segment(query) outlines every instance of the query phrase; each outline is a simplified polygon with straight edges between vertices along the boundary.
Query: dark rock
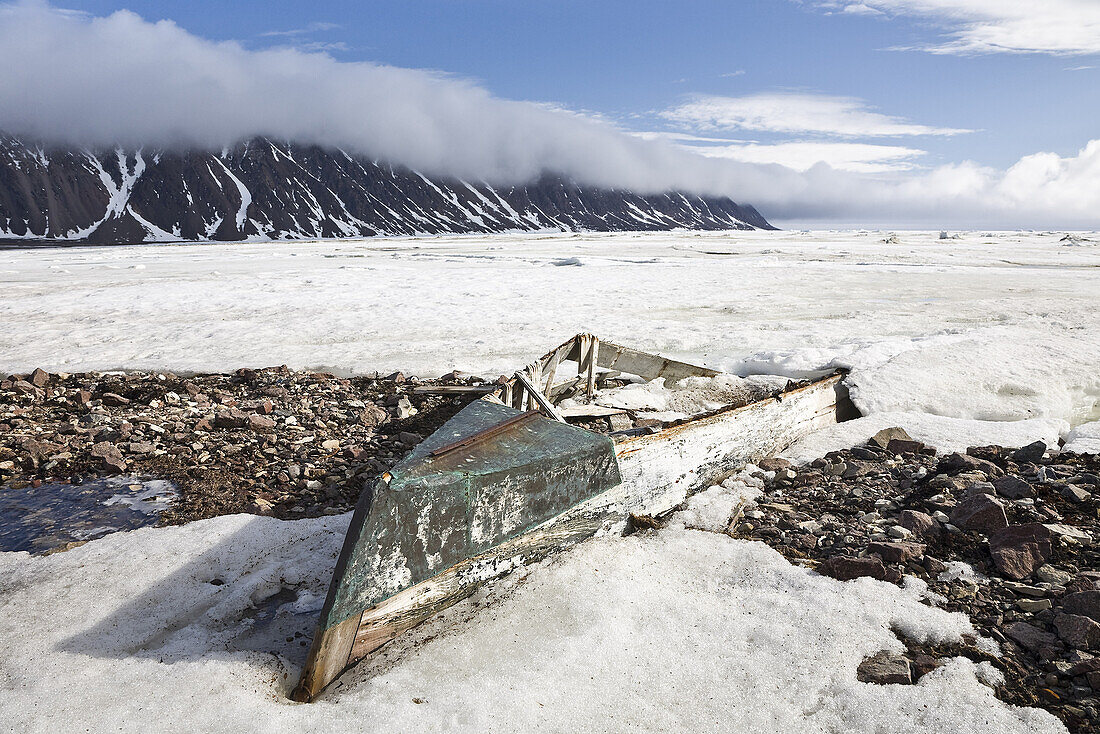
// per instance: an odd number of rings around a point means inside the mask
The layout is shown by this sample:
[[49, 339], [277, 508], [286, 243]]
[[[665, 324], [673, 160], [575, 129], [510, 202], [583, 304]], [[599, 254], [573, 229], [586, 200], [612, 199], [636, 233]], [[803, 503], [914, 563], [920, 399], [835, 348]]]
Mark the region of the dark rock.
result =
[[914, 656], [911, 661], [912, 676], [914, 681], [918, 680], [929, 673], [941, 666], [937, 659], [927, 654], [921, 653]]
[[1054, 615], [1053, 623], [1059, 637], [1068, 645], [1079, 650], [1092, 650], [1100, 643], [1100, 623], [1086, 616], [1063, 613]]
[[275, 431], [276, 424], [274, 420], [265, 416], [257, 414], [252, 414], [247, 417], [248, 427], [253, 431], [259, 433], [271, 433]]
[[925, 549], [924, 544], [905, 542], [873, 542], [868, 545], [868, 552], [878, 555], [887, 563], [898, 563], [903, 564], [911, 560], [918, 560], [923, 557]]
[[1100, 590], [1091, 590], [1067, 594], [1062, 600], [1063, 609], [1064, 613], [1087, 616], [1096, 621], [1100, 621]]
[[116, 393], [108, 392], [102, 395], [103, 404], [112, 407], [119, 407], [129, 405], [131, 401], [128, 399]]
[[249, 415], [237, 408], [228, 408], [230, 409], [219, 411], [216, 415], [214, 421], [214, 426], [223, 429], [240, 429], [249, 426]]
[[1081, 487], [1071, 484], [1064, 487], [1061, 491], [1062, 496], [1071, 501], [1077, 503], [1081, 503], [1089, 500], [1092, 496], [1090, 492]]
[[870, 439], [870, 442], [882, 448], [888, 448], [890, 440], [896, 440], [913, 441], [912, 437], [902, 428], [898, 427], [893, 427], [880, 430]]
[[103, 467], [107, 470], [120, 473], [126, 470], [127, 464], [121, 452], [115, 444], [106, 441], [102, 441], [93, 445], [90, 451], [91, 456], [99, 459]]
[[880, 467], [873, 463], [864, 461], [853, 460], [848, 462], [846, 467], [841, 475], [845, 479], [858, 478], [880, 471]]
[[398, 435], [399, 442], [406, 446], [415, 446], [423, 441], [423, 437], [419, 434], [411, 432], [401, 431]]
[[998, 494], [1009, 499], [1019, 499], [1032, 496], [1033, 492], [1030, 484], [1016, 476], [1010, 475], [994, 479], [992, 483], [995, 489]]
[[49, 382], [50, 374], [39, 368], [36, 368], [30, 375], [29, 380], [35, 387], [44, 388]]
[[987, 495], [979, 494], [961, 502], [950, 515], [951, 523], [962, 529], [988, 532], [1007, 527], [1008, 523], [1003, 507], [998, 501]]
[[1040, 462], [1046, 453], [1047, 447], [1043, 441], [1036, 441], [1016, 450], [1011, 455], [1012, 460], [1020, 464], [1029, 463], [1035, 464]]
[[925, 449], [925, 445], [921, 442], [913, 440], [899, 439], [895, 438], [890, 440], [886, 448], [890, 453], [903, 455], [906, 454], [915, 454], [919, 453]]
[[868, 577], [880, 580], [887, 580], [887, 570], [880, 558], [872, 556], [868, 557], [842, 556], [830, 557], [820, 564], [817, 570], [822, 574], [843, 581], [851, 580], [862, 577]]
[[1061, 649], [1063, 645], [1056, 636], [1025, 622], [1016, 622], [1007, 626], [1004, 631], [1006, 635], [1026, 649], [1036, 652]]
[[953, 474], [961, 472], [981, 472], [991, 477], [1002, 476], [1005, 472], [992, 462], [965, 454], [954, 453], [942, 458], [937, 467], [937, 472]]
[[1002, 575], [1017, 580], [1025, 579], [1049, 560], [1052, 550], [1051, 533], [1044, 525], [1036, 523], [1007, 527], [991, 533], [989, 537], [990, 551], [995, 566]]
[[910, 661], [903, 655], [886, 651], [882, 651], [862, 661], [857, 668], [857, 679], [862, 682], [873, 683], [882, 685], [889, 684], [908, 684], [913, 683], [910, 666]]
[[916, 536], [937, 535], [940, 533], [940, 527], [932, 517], [926, 513], [914, 510], [903, 510], [899, 515], [898, 520], [898, 524], [910, 531]]
[[18, 380], [13, 382], [12, 387], [15, 391], [25, 395], [32, 395], [36, 394], [37, 388], [30, 382], [23, 380]]

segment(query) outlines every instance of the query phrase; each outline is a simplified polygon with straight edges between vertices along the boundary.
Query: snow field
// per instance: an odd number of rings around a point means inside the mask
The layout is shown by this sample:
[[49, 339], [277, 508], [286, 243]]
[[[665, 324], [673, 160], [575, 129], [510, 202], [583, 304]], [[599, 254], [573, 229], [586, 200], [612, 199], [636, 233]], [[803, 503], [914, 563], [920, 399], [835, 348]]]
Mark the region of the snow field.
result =
[[[18, 732], [116, 731], [123, 732], [507, 731], [982, 732], [1062, 732], [1049, 713], [1003, 706], [978, 679], [991, 673], [960, 658], [912, 687], [857, 683], [854, 670], [862, 658], [881, 649], [902, 649], [892, 627], [918, 639], [948, 641], [972, 630], [966, 618], [921, 604], [921, 584], [901, 588], [868, 579], [842, 583], [789, 564], [768, 546], [698, 531], [676, 530], [592, 541], [499, 584], [440, 616], [345, 676], [331, 693], [312, 705], [291, 704], [285, 697], [297, 674], [301, 653], [284, 638], [310, 629], [348, 517], [286, 522], [252, 516], [229, 516], [178, 527], [120, 533], [64, 553], [34, 558], [18, 553], [0, 554], [0, 629], [8, 643], [0, 652], [0, 722]], [[281, 588], [301, 589], [280, 608], [281, 625], [255, 626], [248, 611]]]
[[433, 376], [457, 369], [493, 375], [513, 371], [580, 330], [737, 374], [777, 374], [800, 377], [838, 366], [852, 368], [853, 399], [865, 413], [920, 413], [927, 437], [952, 428], [939, 418], [975, 420], [973, 441], [1003, 432], [1003, 421], [1040, 420], [1031, 436], [1068, 433], [1075, 425], [1100, 419], [1100, 248], [1091, 234], [1085, 246], [1067, 246], [1058, 233], [967, 233], [957, 240], [938, 240], [938, 233], [900, 233], [896, 245], [879, 232], [677, 232], [378, 239], [374, 240], [77, 248], [0, 252], [0, 371], [142, 368], [199, 371], [279, 364], [349, 373], [396, 370]]

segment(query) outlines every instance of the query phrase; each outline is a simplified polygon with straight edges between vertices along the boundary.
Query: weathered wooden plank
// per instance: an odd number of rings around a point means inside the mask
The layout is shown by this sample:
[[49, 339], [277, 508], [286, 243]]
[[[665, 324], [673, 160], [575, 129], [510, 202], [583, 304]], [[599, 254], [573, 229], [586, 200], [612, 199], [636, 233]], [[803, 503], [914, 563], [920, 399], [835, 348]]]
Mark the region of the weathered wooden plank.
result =
[[360, 623], [360, 616], [356, 615], [335, 626], [321, 631], [313, 639], [307, 662], [299, 681], [292, 694], [293, 701], [305, 702], [310, 701], [330, 682], [351, 664], [351, 657]]
[[477, 385], [440, 385], [418, 386], [413, 388], [412, 392], [416, 394], [436, 394], [440, 395], [473, 394], [481, 395], [493, 392], [499, 389], [500, 386], [496, 384], [481, 384]]
[[556, 409], [561, 416], [567, 419], [572, 418], [576, 419], [585, 418], [607, 417], [615, 415], [621, 415], [627, 413], [626, 409], [609, 407], [593, 404], [566, 407], [556, 407]]
[[524, 387], [532, 403], [542, 410], [547, 416], [559, 421], [565, 422], [565, 420], [552, 403], [544, 396], [541, 393], [530, 378], [523, 372], [518, 372], [515, 377]]
[[557, 369], [560, 363], [562, 348], [554, 350], [547, 363], [544, 381], [543, 394], [548, 395], [556, 375]]
[[587, 381], [586, 392], [589, 399], [594, 398], [596, 387], [596, 371], [598, 363], [598, 357], [600, 349], [600, 340], [593, 335], [590, 339], [587, 370]]
[[[714, 376], [721, 373], [714, 370], [636, 350], [609, 342], [603, 341], [597, 359], [597, 366], [640, 376], [649, 379], [663, 377], [671, 383], [690, 376]], [[580, 362], [584, 353], [578, 348], [573, 348], [566, 358]]]

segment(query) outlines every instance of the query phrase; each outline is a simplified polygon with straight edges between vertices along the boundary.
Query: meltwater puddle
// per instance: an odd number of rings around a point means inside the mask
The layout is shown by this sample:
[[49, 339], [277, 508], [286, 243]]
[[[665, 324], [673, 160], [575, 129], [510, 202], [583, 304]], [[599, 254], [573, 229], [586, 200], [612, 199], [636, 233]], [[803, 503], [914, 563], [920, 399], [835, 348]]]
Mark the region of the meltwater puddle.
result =
[[155, 524], [160, 514], [169, 507], [177, 494], [175, 486], [167, 480], [132, 477], [112, 477], [92, 480], [81, 484], [51, 483], [17, 489], [0, 487], [0, 551], [22, 551], [42, 553], [76, 542], [92, 540], [117, 531], [130, 530]]

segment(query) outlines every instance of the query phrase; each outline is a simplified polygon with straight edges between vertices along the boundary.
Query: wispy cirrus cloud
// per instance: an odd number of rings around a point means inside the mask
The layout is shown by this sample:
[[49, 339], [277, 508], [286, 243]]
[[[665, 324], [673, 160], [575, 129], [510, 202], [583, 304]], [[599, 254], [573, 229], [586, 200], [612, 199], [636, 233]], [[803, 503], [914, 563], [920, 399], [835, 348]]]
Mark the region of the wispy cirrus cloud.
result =
[[864, 102], [856, 98], [806, 93], [761, 93], [741, 97], [697, 96], [680, 105], [660, 112], [661, 117], [675, 124], [697, 131], [741, 130], [783, 133], [807, 133], [846, 138], [914, 136], [947, 136], [973, 132], [966, 129], [937, 127], [914, 123], [875, 111]]
[[832, 0], [806, 0], [811, 3], [830, 12], [865, 14], [903, 15], [924, 18], [942, 28], [944, 32], [944, 40], [917, 47], [921, 50], [941, 54], [1037, 53], [1075, 55], [1100, 54], [1100, 3], [1095, 0], [862, 0], [855, 2]]
[[335, 23], [318, 21], [310, 23], [305, 26], [298, 28], [286, 30], [277, 30], [260, 33], [259, 35], [263, 37], [297, 37], [314, 33], [322, 32], [339, 29], [341, 26]]
[[805, 171], [823, 163], [836, 170], [860, 173], [882, 173], [912, 170], [917, 167], [916, 159], [927, 154], [923, 150], [900, 146], [879, 145], [866, 143], [810, 141], [795, 141], [771, 144], [751, 143], [734, 143], [725, 145], [695, 146], [691, 149], [705, 156], [761, 164], [778, 164], [797, 171]]

